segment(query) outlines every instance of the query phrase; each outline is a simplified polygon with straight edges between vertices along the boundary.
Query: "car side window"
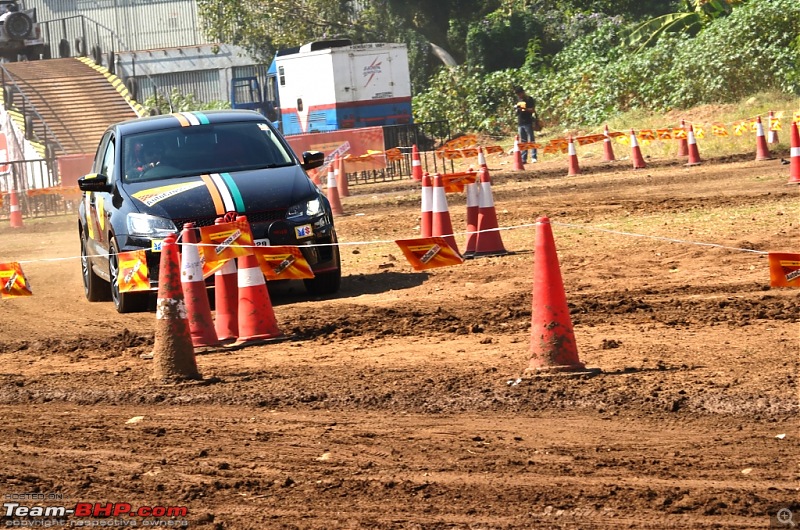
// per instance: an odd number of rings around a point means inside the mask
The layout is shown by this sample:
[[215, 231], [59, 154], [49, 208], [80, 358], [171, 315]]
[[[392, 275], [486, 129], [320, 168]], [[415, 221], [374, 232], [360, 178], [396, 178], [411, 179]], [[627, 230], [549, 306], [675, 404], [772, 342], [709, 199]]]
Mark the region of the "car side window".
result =
[[109, 177], [112, 178], [115, 165], [115, 157], [116, 151], [115, 144], [115, 140], [112, 135], [108, 140], [100, 167], [100, 173]]

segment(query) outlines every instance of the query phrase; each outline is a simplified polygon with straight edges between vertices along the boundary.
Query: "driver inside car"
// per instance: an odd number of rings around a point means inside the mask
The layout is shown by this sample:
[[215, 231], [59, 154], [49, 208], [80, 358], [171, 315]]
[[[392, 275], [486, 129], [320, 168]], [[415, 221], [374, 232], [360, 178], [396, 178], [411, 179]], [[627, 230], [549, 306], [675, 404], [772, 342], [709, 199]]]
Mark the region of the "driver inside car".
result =
[[164, 150], [157, 144], [153, 143], [138, 143], [134, 145], [131, 162], [128, 166], [127, 176], [130, 178], [140, 178], [149, 170], [159, 165]]

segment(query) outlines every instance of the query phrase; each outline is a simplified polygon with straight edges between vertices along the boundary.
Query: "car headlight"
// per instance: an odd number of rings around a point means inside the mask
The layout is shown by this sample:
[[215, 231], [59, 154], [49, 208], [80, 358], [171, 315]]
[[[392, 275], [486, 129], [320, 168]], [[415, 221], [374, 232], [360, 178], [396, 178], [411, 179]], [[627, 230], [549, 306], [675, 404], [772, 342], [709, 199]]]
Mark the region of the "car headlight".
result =
[[153, 238], [164, 238], [171, 234], [176, 234], [178, 231], [172, 220], [147, 214], [137, 213], [130, 213], [127, 217], [127, 222], [129, 235]]
[[289, 208], [286, 214], [286, 218], [293, 218], [307, 216], [312, 217], [323, 213], [323, 209], [321, 201], [317, 198], [309, 201], [296, 204]]

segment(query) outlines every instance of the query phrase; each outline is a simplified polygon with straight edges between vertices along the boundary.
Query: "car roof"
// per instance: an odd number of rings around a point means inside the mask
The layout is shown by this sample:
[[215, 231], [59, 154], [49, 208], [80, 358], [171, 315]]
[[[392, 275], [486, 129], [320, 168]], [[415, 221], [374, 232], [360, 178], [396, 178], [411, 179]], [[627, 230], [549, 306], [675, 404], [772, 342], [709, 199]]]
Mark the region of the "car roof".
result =
[[116, 123], [110, 126], [109, 129], [114, 129], [118, 134], [125, 135], [158, 130], [170, 129], [182, 126], [180, 120], [197, 121], [204, 123], [224, 123], [250, 121], [267, 123], [268, 121], [265, 117], [256, 111], [237, 109], [218, 110], [183, 112], [138, 118]]

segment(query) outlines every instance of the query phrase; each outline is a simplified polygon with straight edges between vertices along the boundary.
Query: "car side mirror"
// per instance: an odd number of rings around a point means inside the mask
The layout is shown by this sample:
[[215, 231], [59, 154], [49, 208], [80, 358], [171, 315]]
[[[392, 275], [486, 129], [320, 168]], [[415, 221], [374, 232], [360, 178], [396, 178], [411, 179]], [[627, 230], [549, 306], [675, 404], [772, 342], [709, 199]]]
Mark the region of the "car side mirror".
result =
[[88, 192], [110, 192], [112, 188], [108, 181], [108, 176], [101, 174], [93, 173], [82, 176], [78, 180], [78, 186], [81, 191]]
[[303, 154], [303, 162], [302, 166], [304, 170], [308, 170], [316, 168], [322, 166], [324, 163], [325, 157], [324, 153], [317, 151], [304, 151]]

